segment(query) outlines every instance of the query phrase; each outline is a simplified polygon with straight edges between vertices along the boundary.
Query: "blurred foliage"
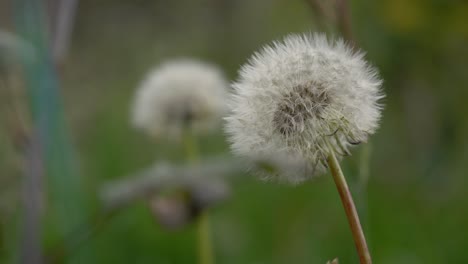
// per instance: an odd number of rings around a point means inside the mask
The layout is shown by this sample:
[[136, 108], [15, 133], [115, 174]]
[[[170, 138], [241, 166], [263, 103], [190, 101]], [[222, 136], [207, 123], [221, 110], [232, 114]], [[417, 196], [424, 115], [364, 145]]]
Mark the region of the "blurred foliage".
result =
[[[467, 263], [468, 199], [466, 195], [468, 164], [468, 86], [468, 2], [460, 0], [392, 0], [372, 1], [352, 0], [353, 29], [360, 46], [367, 52], [368, 59], [378, 67], [385, 81], [386, 105], [381, 129], [372, 139], [372, 148], [366, 229], [375, 263]], [[62, 92], [65, 102], [65, 115], [79, 153], [80, 171], [86, 182], [86, 196], [92, 197], [94, 211], [99, 211], [98, 192], [103, 183], [123, 177], [158, 160], [183, 161], [182, 148], [165, 142], [153, 142], [129, 126], [129, 111], [135, 88], [148, 69], [167, 58], [183, 56], [199, 57], [220, 64], [230, 79], [234, 81], [238, 67], [260, 46], [291, 32], [315, 31], [320, 30], [307, 4], [299, 0], [243, 0], [151, 1], [81, 0], [71, 50], [62, 72]], [[341, 263], [358, 263], [349, 229], [331, 177], [327, 175], [312, 182], [296, 187], [260, 182], [247, 176], [235, 180], [233, 198], [212, 212], [213, 229], [218, 263], [323, 263], [338, 256]], [[157, 225], [145, 203], [141, 202], [117, 213], [73, 257], [87, 249], [93, 251], [96, 263], [194, 263], [196, 259], [195, 230], [192, 226], [177, 232], [163, 230]], [[9, 160], [17, 155], [8, 141], [9, 129], [2, 125], [0, 133], [1, 171], [0, 182], [19, 177], [20, 173]], [[228, 148], [221, 131], [201, 139], [201, 149], [205, 156], [226, 152]], [[357, 178], [360, 148], [344, 164], [344, 170], [351, 183], [352, 191]], [[6, 231], [15, 224], [1, 206], [0, 222]], [[8, 202], [2, 183], [0, 205]], [[0, 254], [14, 254], [13, 250], [0, 250]]]

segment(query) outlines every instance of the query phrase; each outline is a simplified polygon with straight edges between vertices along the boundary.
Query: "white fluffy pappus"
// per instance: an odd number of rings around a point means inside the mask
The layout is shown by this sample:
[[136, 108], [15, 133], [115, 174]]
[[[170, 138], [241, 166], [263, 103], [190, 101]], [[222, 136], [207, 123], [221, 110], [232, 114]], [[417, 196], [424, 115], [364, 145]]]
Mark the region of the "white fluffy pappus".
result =
[[350, 145], [356, 145], [367, 140], [368, 136], [374, 133], [378, 126], [382, 108], [378, 101], [384, 96], [381, 90], [382, 82], [375, 68], [365, 62], [363, 53], [354, 51], [341, 40], [330, 41], [322, 34], [295, 34], [285, 37], [283, 41], [274, 42], [253, 55], [240, 71], [238, 80], [233, 84], [234, 91], [230, 103], [231, 113], [226, 119], [226, 131], [229, 135], [233, 152], [257, 161], [278, 152], [282, 156], [289, 156], [301, 162], [310, 161], [312, 171], [308, 176], [287, 174], [288, 182], [299, 182], [324, 172], [327, 166], [326, 160], [331, 150], [340, 156], [349, 153], [348, 149]]
[[136, 92], [135, 100], [133, 105], [132, 122], [135, 127], [142, 130], [151, 136], [158, 138], [163, 136], [175, 139], [180, 138], [185, 129], [190, 129], [195, 133], [203, 133], [213, 129], [220, 123], [222, 116], [227, 112], [226, 101], [228, 83], [225, 79], [220, 69], [213, 65], [192, 59], [180, 59], [166, 62], [150, 71]]

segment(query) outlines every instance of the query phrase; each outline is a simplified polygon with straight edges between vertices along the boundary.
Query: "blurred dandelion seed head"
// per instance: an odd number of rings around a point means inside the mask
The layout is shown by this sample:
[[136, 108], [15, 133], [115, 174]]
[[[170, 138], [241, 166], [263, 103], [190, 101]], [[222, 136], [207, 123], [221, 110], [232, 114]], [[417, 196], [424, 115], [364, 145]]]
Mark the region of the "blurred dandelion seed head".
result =
[[[238, 81], [233, 84], [234, 91], [230, 105], [232, 111], [230, 116], [226, 118], [226, 131], [230, 136], [233, 152], [251, 158], [268, 157], [277, 152], [282, 157], [287, 157], [312, 164], [308, 176], [300, 177], [285, 176], [294, 182], [305, 180], [324, 171], [329, 150], [342, 155], [348, 154], [348, 147], [367, 141], [368, 136], [374, 133], [378, 126], [378, 122], [381, 116], [381, 106], [378, 101], [384, 96], [381, 90], [382, 82], [376, 70], [364, 60], [364, 53], [355, 52], [341, 40], [329, 41], [323, 34], [305, 34], [303, 35], [289, 35], [283, 40], [266, 46], [260, 51], [254, 54], [241, 69]], [[326, 142], [330, 143], [331, 148], [327, 146]]]
[[216, 66], [196, 60], [180, 59], [164, 63], [150, 72], [137, 90], [133, 108], [132, 122], [135, 127], [142, 130], [151, 136], [156, 137], [166, 136], [172, 138], [180, 138], [184, 129], [189, 128], [196, 133], [202, 133], [214, 129], [226, 111], [226, 95], [228, 84], [221, 71]]

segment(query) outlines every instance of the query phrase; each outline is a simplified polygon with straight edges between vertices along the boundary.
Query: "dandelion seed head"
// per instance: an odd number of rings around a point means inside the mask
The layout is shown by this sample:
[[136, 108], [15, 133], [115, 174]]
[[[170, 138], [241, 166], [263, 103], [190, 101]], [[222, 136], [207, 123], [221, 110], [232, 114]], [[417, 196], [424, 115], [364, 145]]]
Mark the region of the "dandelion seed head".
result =
[[203, 133], [215, 128], [226, 111], [226, 96], [228, 84], [220, 70], [213, 65], [196, 60], [180, 59], [167, 62], [150, 71], [138, 89], [133, 106], [132, 122], [135, 127], [154, 137], [166, 136], [172, 138], [180, 138], [182, 131], [188, 127], [196, 133]]
[[303, 35], [289, 35], [281, 41], [268, 45], [253, 55], [240, 71], [238, 80], [233, 84], [234, 92], [230, 102], [231, 114], [226, 119], [226, 130], [230, 137], [232, 148], [235, 153], [255, 159], [280, 152], [310, 162], [314, 170], [308, 177], [322, 173], [326, 166], [326, 159], [330, 150], [326, 142], [330, 144], [331, 150], [340, 155], [347, 155], [349, 146], [368, 141], [368, 136], [376, 131], [381, 114], [381, 108], [379, 101], [383, 96], [381, 89], [382, 82], [375, 68], [366, 62], [362, 52], [355, 52], [341, 40], [329, 41], [324, 34], [305, 34]]

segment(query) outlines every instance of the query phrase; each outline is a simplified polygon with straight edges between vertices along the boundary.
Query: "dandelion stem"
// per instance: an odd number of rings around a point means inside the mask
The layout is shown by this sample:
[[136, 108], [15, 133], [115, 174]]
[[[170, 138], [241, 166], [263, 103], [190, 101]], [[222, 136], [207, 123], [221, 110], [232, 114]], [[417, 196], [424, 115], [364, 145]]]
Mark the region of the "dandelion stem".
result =
[[199, 153], [197, 142], [189, 126], [184, 130], [188, 130], [185, 132], [184, 143], [186, 158], [189, 163], [194, 164], [198, 163], [199, 159]]
[[199, 264], [214, 264], [214, 258], [212, 250], [212, 245], [210, 237], [210, 229], [209, 216], [207, 210], [203, 210], [199, 216], [197, 229], [198, 233], [199, 253]]
[[343, 206], [345, 210], [352, 233], [359, 256], [361, 264], [371, 264], [372, 262], [371, 258], [366, 241], [363, 231], [354, 202], [345, 178], [338, 161], [329, 144], [330, 152], [329, 156], [327, 159], [328, 164], [336, 186], [338, 190]]
[[[199, 264], [214, 264], [214, 257], [210, 235], [210, 228], [208, 210], [203, 208], [198, 217], [197, 224], [198, 248]], [[197, 143], [190, 128], [188, 126], [185, 136], [184, 140], [187, 158], [190, 163], [196, 163], [199, 159], [199, 155]]]

